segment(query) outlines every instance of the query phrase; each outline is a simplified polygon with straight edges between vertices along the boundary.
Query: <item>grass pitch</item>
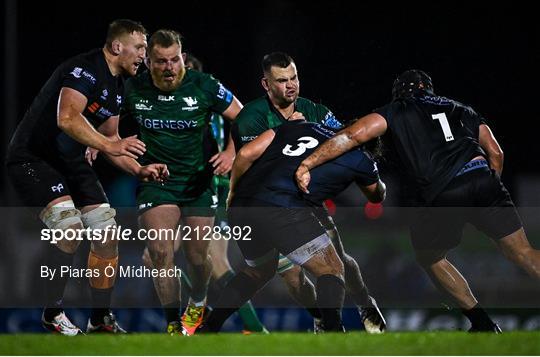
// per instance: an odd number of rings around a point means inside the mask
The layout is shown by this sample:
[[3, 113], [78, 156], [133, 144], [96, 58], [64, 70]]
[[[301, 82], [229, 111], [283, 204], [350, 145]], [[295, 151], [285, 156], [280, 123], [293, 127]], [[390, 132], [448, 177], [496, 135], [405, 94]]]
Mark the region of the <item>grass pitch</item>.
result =
[[387, 333], [383, 335], [368, 335], [364, 333], [354, 332], [346, 334], [329, 334], [315, 335], [307, 333], [274, 333], [267, 335], [244, 335], [227, 333], [187, 337], [162, 334], [131, 334], [122, 336], [96, 335], [73, 337], [45, 334], [26, 334], [0, 335], [0, 355], [191, 355], [465, 355], [540, 355], [540, 331], [536, 332], [509, 332], [502, 335], [456, 332]]

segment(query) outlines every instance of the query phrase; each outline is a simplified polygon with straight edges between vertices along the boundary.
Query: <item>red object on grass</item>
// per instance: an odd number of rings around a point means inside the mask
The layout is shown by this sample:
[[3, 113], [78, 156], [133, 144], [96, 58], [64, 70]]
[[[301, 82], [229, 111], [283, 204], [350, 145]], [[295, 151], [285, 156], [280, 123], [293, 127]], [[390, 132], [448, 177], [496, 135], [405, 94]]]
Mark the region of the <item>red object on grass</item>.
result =
[[383, 212], [383, 204], [381, 203], [375, 203], [367, 202], [364, 208], [364, 212], [367, 218], [373, 220], [377, 219], [382, 216]]

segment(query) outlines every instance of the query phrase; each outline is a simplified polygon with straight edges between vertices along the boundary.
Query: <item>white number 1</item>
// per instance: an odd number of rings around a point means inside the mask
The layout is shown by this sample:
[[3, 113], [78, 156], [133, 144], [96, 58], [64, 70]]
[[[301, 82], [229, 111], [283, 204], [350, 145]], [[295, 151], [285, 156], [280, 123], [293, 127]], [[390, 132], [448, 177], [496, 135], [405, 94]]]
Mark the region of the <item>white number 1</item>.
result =
[[455, 140], [453, 135], [447, 118], [445, 113], [443, 112], [444, 113], [433, 114], [432, 117], [435, 120], [439, 120], [446, 142]]

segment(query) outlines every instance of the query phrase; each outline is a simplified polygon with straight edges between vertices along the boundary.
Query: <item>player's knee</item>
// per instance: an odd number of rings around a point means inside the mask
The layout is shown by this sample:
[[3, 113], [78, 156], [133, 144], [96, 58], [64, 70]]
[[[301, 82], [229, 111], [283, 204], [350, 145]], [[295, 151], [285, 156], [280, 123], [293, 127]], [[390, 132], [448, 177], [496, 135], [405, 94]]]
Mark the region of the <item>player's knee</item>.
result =
[[284, 279], [288, 286], [294, 287], [298, 287], [302, 285], [303, 281], [305, 280], [305, 276], [301, 267], [297, 265], [293, 265], [288, 269], [279, 273], [282, 278]]
[[81, 215], [81, 219], [85, 227], [91, 228], [93, 230], [103, 230], [107, 228], [107, 227], [116, 226], [115, 215], [116, 217], [116, 210], [110, 207], [109, 203], [104, 203], [91, 210], [86, 212]]
[[83, 228], [81, 217], [81, 212], [75, 208], [73, 200], [66, 200], [47, 208], [40, 214], [40, 218], [47, 227], [51, 229], [59, 229], [63, 230], [70, 229], [76, 229]]
[[159, 268], [164, 268], [172, 265], [174, 261], [174, 254], [173, 250], [168, 247], [162, 246], [154, 246], [149, 248], [149, 257], [151, 261], [151, 265], [156, 268], [161, 269]]
[[504, 252], [507, 257], [514, 262], [519, 265], [523, 267], [527, 266], [531, 261], [531, 257], [533, 257], [536, 250], [529, 245], [527, 246], [521, 246], [516, 248], [509, 251]]
[[187, 260], [191, 265], [198, 266], [205, 264], [209, 258], [209, 254], [208, 256], [207, 250], [201, 249], [187, 249], [184, 251]]
[[145, 266], [148, 268], [153, 268], [153, 265], [148, 248], [145, 248], [144, 250], [141, 258], [143, 262], [144, 266]]
[[[47, 227], [52, 230], [79, 230], [84, 229], [80, 211], [76, 209], [72, 200], [68, 200], [59, 203], [47, 208], [40, 214], [40, 218]], [[80, 243], [80, 240], [74, 239], [58, 239], [57, 244], [58, 248], [66, 253], [73, 254], [77, 249]]]
[[[111, 208], [108, 203], [104, 203], [95, 208], [82, 214], [81, 219], [84, 225], [92, 230], [103, 230], [109, 227], [115, 227], [116, 223], [115, 219], [116, 213], [115, 209]], [[118, 244], [118, 241], [109, 237], [112, 232], [102, 240], [92, 244], [92, 250], [101, 255], [110, 258], [117, 256], [118, 252], [117, 248]]]

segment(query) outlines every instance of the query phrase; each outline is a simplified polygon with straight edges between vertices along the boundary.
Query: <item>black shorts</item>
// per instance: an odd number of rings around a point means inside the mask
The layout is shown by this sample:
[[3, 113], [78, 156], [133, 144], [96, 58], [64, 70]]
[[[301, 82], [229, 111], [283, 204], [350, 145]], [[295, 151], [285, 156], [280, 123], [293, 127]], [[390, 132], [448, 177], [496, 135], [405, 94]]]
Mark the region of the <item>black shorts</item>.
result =
[[77, 208], [95, 204], [109, 203], [95, 172], [83, 158], [67, 162], [48, 162], [43, 159], [29, 154], [26, 160], [7, 163], [7, 171], [12, 184], [26, 207], [33, 208], [42, 208], [57, 198], [67, 195], [71, 196]]
[[271, 206], [257, 200], [235, 200], [228, 212], [229, 223], [230, 227], [251, 227], [251, 240], [237, 240], [238, 245], [245, 259], [257, 263], [259, 259], [265, 257], [273, 251], [286, 255], [325, 233], [324, 229], [313, 214], [311, 208], [291, 208]]
[[470, 223], [491, 238], [497, 240], [515, 232], [522, 227], [522, 222], [509, 194], [496, 173], [488, 168], [480, 168], [454, 178], [445, 189], [435, 199], [429, 207], [421, 207], [415, 209], [411, 232], [412, 244], [419, 258], [427, 263], [433, 263], [443, 258], [447, 251], [458, 246], [461, 240], [465, 223]]

